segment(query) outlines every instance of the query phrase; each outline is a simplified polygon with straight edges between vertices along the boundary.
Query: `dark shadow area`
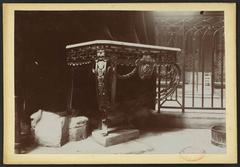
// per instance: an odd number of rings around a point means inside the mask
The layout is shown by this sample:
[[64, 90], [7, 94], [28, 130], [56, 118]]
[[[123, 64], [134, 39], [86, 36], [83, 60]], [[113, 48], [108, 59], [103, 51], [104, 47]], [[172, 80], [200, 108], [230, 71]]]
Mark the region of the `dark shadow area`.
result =
[[156, 113], [152, 113], [152, 110], [146, 109], [144, 110], [140, 110], [139, 114], [133, 119], [133, 123], [141, 132], [143, 134], [150, 132], [154, 134], [155, 133], [159, 133], [169, 131], [173, 131], [180, 130], [185, 128], [184, 121], [184, 120], [175, 116], [171, 114]]
[[[97, 107], [96, 90], [95, 76], [92, 72], [93, 64], [81, 66], [75, 69], [72, 76], [70, 68], [67, 66], [66, 61], [65, 49], [66, 45], [94, 40], [112, 40], [148, 44], [154, 44], [155, 40], [154, 37], [152, 12], [124, 11], [60, 11], [15, 11], [15, 49], [14, 61], [15, 71], [15, 95], [19, 100], [16, 112], [18, 116], [16, 132], [19, 134], [19, 139], [23, 145], [27, 149], [29, 144], [33, 142], [31, 135], [30, 128], [31, 123], [30, 116], [40, 109], [56, 113], [61, 112], [66, 112], [69, 101], [69, 94], [71, 86], [71, 80], [73, 76], [73, 88], [72, 107], [76, 116], [82, 115], [90, 118], [90, 129], [97, 128], [101, 117]], [[117, 103], [121, 104], [136, 98], [150, 90], [151, 86], [151, 82], [147, 81], [140, 81], [137, 75], [129, 79], [123, 81], [117, 80]], [[126, 73], [129, 69], [125, 66], [122, 71]], [[125, 115], [129, 115], [128, 111]]]
[[34, 138], [35, 137], [31, 134], [21, 134], [19, 138], [19, 143], [15, 144], [15, 153], [18, 154], [26, 154], [30, 152], [39, 146], [35, 141]]
[[[21, 112], [22, 120], [28, 124], [30, 121], [29, 116], [39, 109], [55, 112], [66, 111], [71, 83], [71, 77], [70, 68], [66, 65], [65, 45], [103, 39], [150, 44], [154, 44], [154, 38], [152, 22], [152, 12], [141, 12], [101, 11], [64, 11], [60, 12], [38, 11], [16, 11], [15, 15], [15, 95], [23, 98], [24, 107]], [[73, 108], [77, 111], [79, 115], [93, 115], [97, 116], [96, 93], [95, 80], [94, 76], [91, 72], [91, 63], [90, 65], [82, 66], [77, 69], [74, 74], [74, 87]], [[129, 82], [139, 82], [133, 80]]]

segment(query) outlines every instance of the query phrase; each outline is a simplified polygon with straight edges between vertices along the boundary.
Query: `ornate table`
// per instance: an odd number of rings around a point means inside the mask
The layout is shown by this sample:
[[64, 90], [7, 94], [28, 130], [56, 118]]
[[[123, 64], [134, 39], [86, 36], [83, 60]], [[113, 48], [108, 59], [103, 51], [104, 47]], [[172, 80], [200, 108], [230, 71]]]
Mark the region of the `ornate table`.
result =
[[[108, 114], [113, 108], [115, 101], [116, 85], [117, 79], [123, 79], [131, 77], [137, 73], [141, 79], [145, 79], [151, 77], [153, 74], [156, 78], [156, 87], [155, 110], [160, 111], [160, 101], [165, 99], [175, 91], [180, 80], [180, 69], [177, 63], [177, 55], [181, 50], [178, 48], [174, 48], [158, 46], [140, 44], [107, 40], [97, 40], [93, 41], [69, 45], [66, 46], [67, 64], [72, 67], [93, 63], [93, 73], [96, 76], [98, 109], [102, 114], [102, 133], [107, 136], [108, 132], [108, 125], [109, 123]], [[128, 73], [123, 75], [117, 73], [118, 66], [131, 66], [132, 70]], [[165, 78], [166, 83], [164, 87], [160, 87], [160, 78]]]

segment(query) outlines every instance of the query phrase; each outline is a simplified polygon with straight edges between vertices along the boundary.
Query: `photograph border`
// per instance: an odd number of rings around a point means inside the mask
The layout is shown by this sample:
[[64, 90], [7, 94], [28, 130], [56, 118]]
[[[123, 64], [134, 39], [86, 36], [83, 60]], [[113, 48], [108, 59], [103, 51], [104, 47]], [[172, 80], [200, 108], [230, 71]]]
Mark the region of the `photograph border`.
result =
[[[3, 146], [3, 162], [6, 164], [140, 164], [156, 164], [161, 163], [165, 164], [200, 163], [237, 163], [237, 104], [236, 63], [236, 3], [151, 3], [93, 3], [89, 4], [69, 3], [60, 4], [56, 3], [4, 3], [3, 6], [3, 88], [3, 95], [4, 111], [3, 115], [4, 127], [4, 133], [3, 137], [4, 141]], [[135, 11], [152, 11], [156, 10], [165, 11], [199, 11], [203, 10], [214, 11], [224, 11], [225, 41], [225, 46], [226, 98], [226, 154], [186, 154], [182, 155], [178, 154], [99, 154], [28, 154], [14, 154], [14, 114], [15, 110], [14, 103], [14, 24], [14, 10], [30, 11], [40, 10], [42, 11], [87, 10], [122, 10], [126, 11], [130, 10]]]

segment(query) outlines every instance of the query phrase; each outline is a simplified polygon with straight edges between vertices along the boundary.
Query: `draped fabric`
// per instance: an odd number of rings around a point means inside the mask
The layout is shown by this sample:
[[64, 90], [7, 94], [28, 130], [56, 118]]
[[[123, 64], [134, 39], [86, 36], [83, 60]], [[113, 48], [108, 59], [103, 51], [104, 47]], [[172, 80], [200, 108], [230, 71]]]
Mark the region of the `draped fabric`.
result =
[[[74, 11], [59, 12], [37, 11], [17, 11], [15, 14], [15, 94], [24, 98], [26, 103], [26, 109], [29, 114], [40, 108], [54, 111], [65, 110], [67, 105], [67, 100], [70, 84], [71, 75], [65, 61], [65, 45], [95, 40], [100, 40], [104, 39], [138, 43], [147, 44], [154, 44], [155, 40], [152, 12], [124, 11]], [[90, 65], [79, 69], [75, 72], [74, 81], [74, 107], [79, 108], [96, 107], [95, 96], [95, 82]], [[130, 89], [122, 91], [125, 92], [131, 91], [140, 92], [147, 87], [141, 84], [137, 87], [133, 82], [127, 85]], [[122, 85], [126, 85], [128, 81], [122, 81]], [[136, 78], [134, 82], [139, 82]], [[87, 102], [88, 106], [85, 105]]]

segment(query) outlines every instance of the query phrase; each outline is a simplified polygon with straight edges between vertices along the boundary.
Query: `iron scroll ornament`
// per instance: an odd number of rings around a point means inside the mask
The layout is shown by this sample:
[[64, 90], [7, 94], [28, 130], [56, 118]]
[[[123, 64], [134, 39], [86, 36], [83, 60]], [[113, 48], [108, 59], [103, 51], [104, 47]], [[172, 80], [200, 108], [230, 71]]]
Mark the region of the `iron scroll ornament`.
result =
[[155, 61], [151, 56], [147, 55], [143, 55], [144, 56], [140, 59], [137, 59], [135, 62], [135, 66], [129, 73], [121, 75], [122, 74], [117, 74], [117, 77], [120, 79], [126, 79], [131, 77], [132, 76], [137, 72], [138, 72], [138, 74], [141, 79], [146, 79], [151, 77], [153, 73], [155, 64]]
[[[159, 99], [160, 101], [165, 99], [172, 95], [177, 88], [177, 87], [179, 84], [180, 83], [181, 71], [178, 65], [176, 64], [160, 64], [159, 66], [160, 70], [161, 68], [160, 73], [157, 73], [155, 69], [155, 76], [157, 77], [162, 79], [160, 80], [164, 80], [165, 83], [164, 87], [161, 88], [159, 92]], [[156, 69], [156, 66], [155, 67]]]
[[[159, 99], [160, 101], [165, 99], [172, 95], [177, 88], [177, 85], [178, 87], [180, 81], [181, 71], [178, 65], [176, 64], [162, 64], [154, 63], [156, 62], [148, 57], [143, 57], [142, 59], [138, 60], [136, 60], [136, 67], [133, 68], [129, 73], [122, 75], [116, 73], [118, 78], [121, 79], [125, 79], [129, 78], [134, 75], [138, 70], [138, 74], [141, 79], [145, 79], [149, 78], [154, 74], [156, 78], [160, 78], [165, 84], [159, 91]], [[110, 100], [106, 100], [108, 99], [108, 91], [106, 87], [106, 73], [111, 71], [111, 67], [107, 67], [107, 61], [101, 58], [97, 60], [96, 61], [94, 73], [96, 74], [98, 86], [97, 85], [98, 91], [98, 95], [101, 96], [99, 103], [99, 109], [105, 111], [110, 109], [110, 104], [106, 103]], [[157, 67], [161, 69], [159, 73], [156, 72]]]
[[[155, 77], [161, 78], [162, 82], [164, 80], [165, 85], [163, 86], [159, 92], [159, 99], [160, 101], [165, 99], [172, 95], [177, 88], [177, 85], [178, 87], [180, 81], [181, 71], [178, 65], [176, 64], [159, 64], [150, 56], [144, 56], [140, 59], [136, 60], [135, 64], [137, 65], [128, 73], [122, 75], [117, 73], [117, 77], [120, 79], [125, 79], [129, 78], [134, 75], [135, 75], [137, 71], [139, 76], [142, 79], [147, 79], [151, 77], [154, 73]], [[156, 72], [157, 66], [161, 69], [159, 73]]]

